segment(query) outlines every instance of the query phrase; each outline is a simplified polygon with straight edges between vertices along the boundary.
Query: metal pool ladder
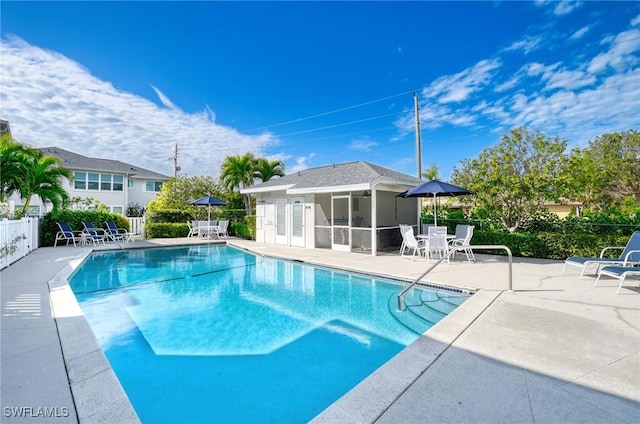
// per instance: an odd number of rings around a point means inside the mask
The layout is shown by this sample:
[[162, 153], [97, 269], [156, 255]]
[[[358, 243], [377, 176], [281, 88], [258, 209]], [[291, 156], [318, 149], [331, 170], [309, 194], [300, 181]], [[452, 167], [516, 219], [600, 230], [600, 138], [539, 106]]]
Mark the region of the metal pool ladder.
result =
[[409, 289], [410, 289], [420, 282], [425, 276], [441, 263], [455, 253], [456, 253], [457, 249], [464, 249], [469, 248], [473, 250], [487, 250], [502, 249], [506, 251], [508, 255], [508, 291], [512, 291], [512, 253], [509, 247], [502, 245], [463, 245], [449, 251], [433, 265], [428, 268], [425, 272], [400, 292], [397, 297], [398, 303], [398, 311], [406, 311], [405, 296]]

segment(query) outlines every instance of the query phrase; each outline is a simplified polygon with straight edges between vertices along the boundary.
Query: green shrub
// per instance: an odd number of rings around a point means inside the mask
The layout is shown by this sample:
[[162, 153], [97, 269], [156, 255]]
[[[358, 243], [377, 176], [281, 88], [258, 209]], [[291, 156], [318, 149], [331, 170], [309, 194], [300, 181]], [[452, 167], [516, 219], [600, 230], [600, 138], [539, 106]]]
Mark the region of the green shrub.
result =
[[56, 222], [67, 222], [74, 231], [80, 231], [84, 228], [81, 222], [91, 222], [97, 228], [106, 228], [106, 221], [114, 221], [118, 228], [125, 228], [128, 232], [130, 228], [128, 219], [122, 215], [104, 211], [81, 211], [61, 210], [54, 215], [52, 211], [44, 216], [42, 221], [40, 242], [42, 246], [53, 246], [55, 240], [55, 236], [59, 230]]
[[188, 226], [186, 222], [182, 223], [148, 223], [148, 221], [145, 225], [145, 238], [172, 238], [187, 237], [189, 230]]
[[[505, 245], [511, 249], [513, 256], [519, 256], [563, 260], [571, 256], [597, 257], [605, 246], [625, 246], [628, 241], [629, 236], [583, 234], [577, 233], [541, 232], [537, 233], [509, 233], [505, 231], [475, 231], [471, 241], [471, 245]], [[478, 253], [506, 254], [503, 250], [494, 251], [478, 251]], [[620, 256], [621, 250], [614, 250], [609, 252], [609, 256]]]

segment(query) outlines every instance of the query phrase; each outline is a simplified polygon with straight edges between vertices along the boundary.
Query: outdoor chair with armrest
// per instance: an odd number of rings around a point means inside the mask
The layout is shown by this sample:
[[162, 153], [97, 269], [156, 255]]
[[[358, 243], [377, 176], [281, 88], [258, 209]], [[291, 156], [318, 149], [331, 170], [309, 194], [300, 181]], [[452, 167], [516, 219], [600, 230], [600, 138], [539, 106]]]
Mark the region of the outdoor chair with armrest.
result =
[[57, 227], [58, 225], [60, 231], [57, 232], [54, 243], [54, 247], [57, 247], [57, 242], [65, 239], [67, 246], [69, 243], [69, 241], [73, 242], [73, 245], [76, 246], [76, 241], [82, 242], [83, 238], [82, 237], [82, 231], [73, 231], [70, 226], [68, 222], [57, 222]]
[[85, 241], [93, 241], [94, 246], [98, 243], [104, 244], [106, 239], [109, 237], [105, 230], [101, 228], [95, 228], [92, 223], [93, 222], [83, 221], [82, 224], [84, 228], [83, 232], [85, 237]]
[[[416, 239], [413, 231], [413, 227], [407, 225], [403, 234], [404, 238], [404, 249], [408, 249], [413, 250], [412, 261], [415, 257], [416, 253], [421, 257], [425, 251], [425, 241]], [[402, 256], [404, 256], [404, 252], [403, 250]]]
[[126, 242], [133, 241], [135, 234], [127, 231], [125, 228], [118, 228], [114, 221], [108, 221], [104, 224], [106, 224], [107, 228], [106, 232], [110, 239], [117, 241], [121, 241]]
[[[640, 264], [640, 231], [635, 231], [631, 236], [626, 246], [624, 247], [605, 247], [601, 252], [599, 258], [589, 257], [571, 257], [566, 260], [562, 272], [563, 275], [567, 265], [577, 266], [582, 268], [580, 278], [582, 278], [588, 266], [593, 264], [597, 264], [596, 275], [601, 265], [621, 265], [625, 264], [630, 265], [636, 265]], [[613, 249], [621, 249], [622, 252], [619, 258], [607, 258], [603, 257], [606, 251]]]
[[447, 227], [441, 227], [433, 226], [428, 228], [428, 245], [426, 250], [427, 254], [427, 260], [434, 256], [432, 255], [437, 255], [441, 258], [446, 256], [446, 261], [449, 262], [449, 245], [447, 239]]
[[[475, 262], [475, 257], [471, 248], [469, 247], [475, 226], [458, 224], [456, 227], [456, 231], [455, 238], [449, 241], [449, 247], [457, 252], [464, 251], [469, 262]], [[451, 256], [455, 258], [455, 252]]]

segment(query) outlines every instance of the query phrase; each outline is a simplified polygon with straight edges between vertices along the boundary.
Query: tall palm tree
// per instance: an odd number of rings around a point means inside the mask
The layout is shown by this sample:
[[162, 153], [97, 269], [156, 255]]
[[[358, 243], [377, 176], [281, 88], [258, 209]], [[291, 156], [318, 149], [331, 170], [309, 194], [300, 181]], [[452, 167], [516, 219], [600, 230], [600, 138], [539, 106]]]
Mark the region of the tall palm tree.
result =
[[254, 165], [254, 177], [259, 179], [263, 182], [269, 181], [271, 179], [276, 176], [281, 177], [285, 175], [284, 170], [284, 163], [279, 160], [270, 160], [263, 158], [258, 158]]
[[41, 199], [43, 203], [48, 202], [52, 203], [53, 207], [53, 211], [57, 211], [60, 206], [69, 198], [68, 194], [64, 188], [61, 179], [66, 178], [71, 181], [73, 177], [72, 173], [69, 169], [62, 167], [60, 159], [49, 155], [45, 155], [41, 152], [37, 150], [31, 150], [28, 156], [29, 166], [24, 178], [21, 182], [18, 190], [25, 203], [22, 213], [26, 217], [32, 196], [37, 196]]
[[[232, 191], [236, 189], [240, 190], [253, 184], [254, 178], [254, 166], [256, 161], [254, 156], [250, 152], [246, 154], [226, 157], [221, 166], [221, 171], [220, 178], [221, 182], [227, 189]], [[247, 215], [251, 215], [251, 197], [246, 193], [243, 198]]]
[[3, 134], [0, 138], [0, 201], [4, 201], [14, 193], [18, 191], [20, 182], [23, 180], [29, 166], [29, 156], [30, 152], [28, 148], [17, 142], [8, 134]]

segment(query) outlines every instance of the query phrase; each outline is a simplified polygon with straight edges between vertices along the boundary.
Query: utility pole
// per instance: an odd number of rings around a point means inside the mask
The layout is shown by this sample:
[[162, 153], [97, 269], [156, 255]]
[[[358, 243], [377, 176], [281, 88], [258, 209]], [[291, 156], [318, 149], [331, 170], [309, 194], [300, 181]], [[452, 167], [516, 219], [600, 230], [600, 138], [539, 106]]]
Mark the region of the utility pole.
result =
[[415, 117], [416, 137], [416, 151], [417, 173], [417, 177], [422, 180], [422, 169], [421, 136], [420, 126], [419, 109], [419, 102], [417, 94], [414, 92]]
[[174, 155], [168, 159], [173, 162], [174, 174], [174, 179], [178, 178], [177, 177], [177, 173], [181, 170], [181, 168], [178, 164], [178, 145], [177, 143], [175, 144]]

